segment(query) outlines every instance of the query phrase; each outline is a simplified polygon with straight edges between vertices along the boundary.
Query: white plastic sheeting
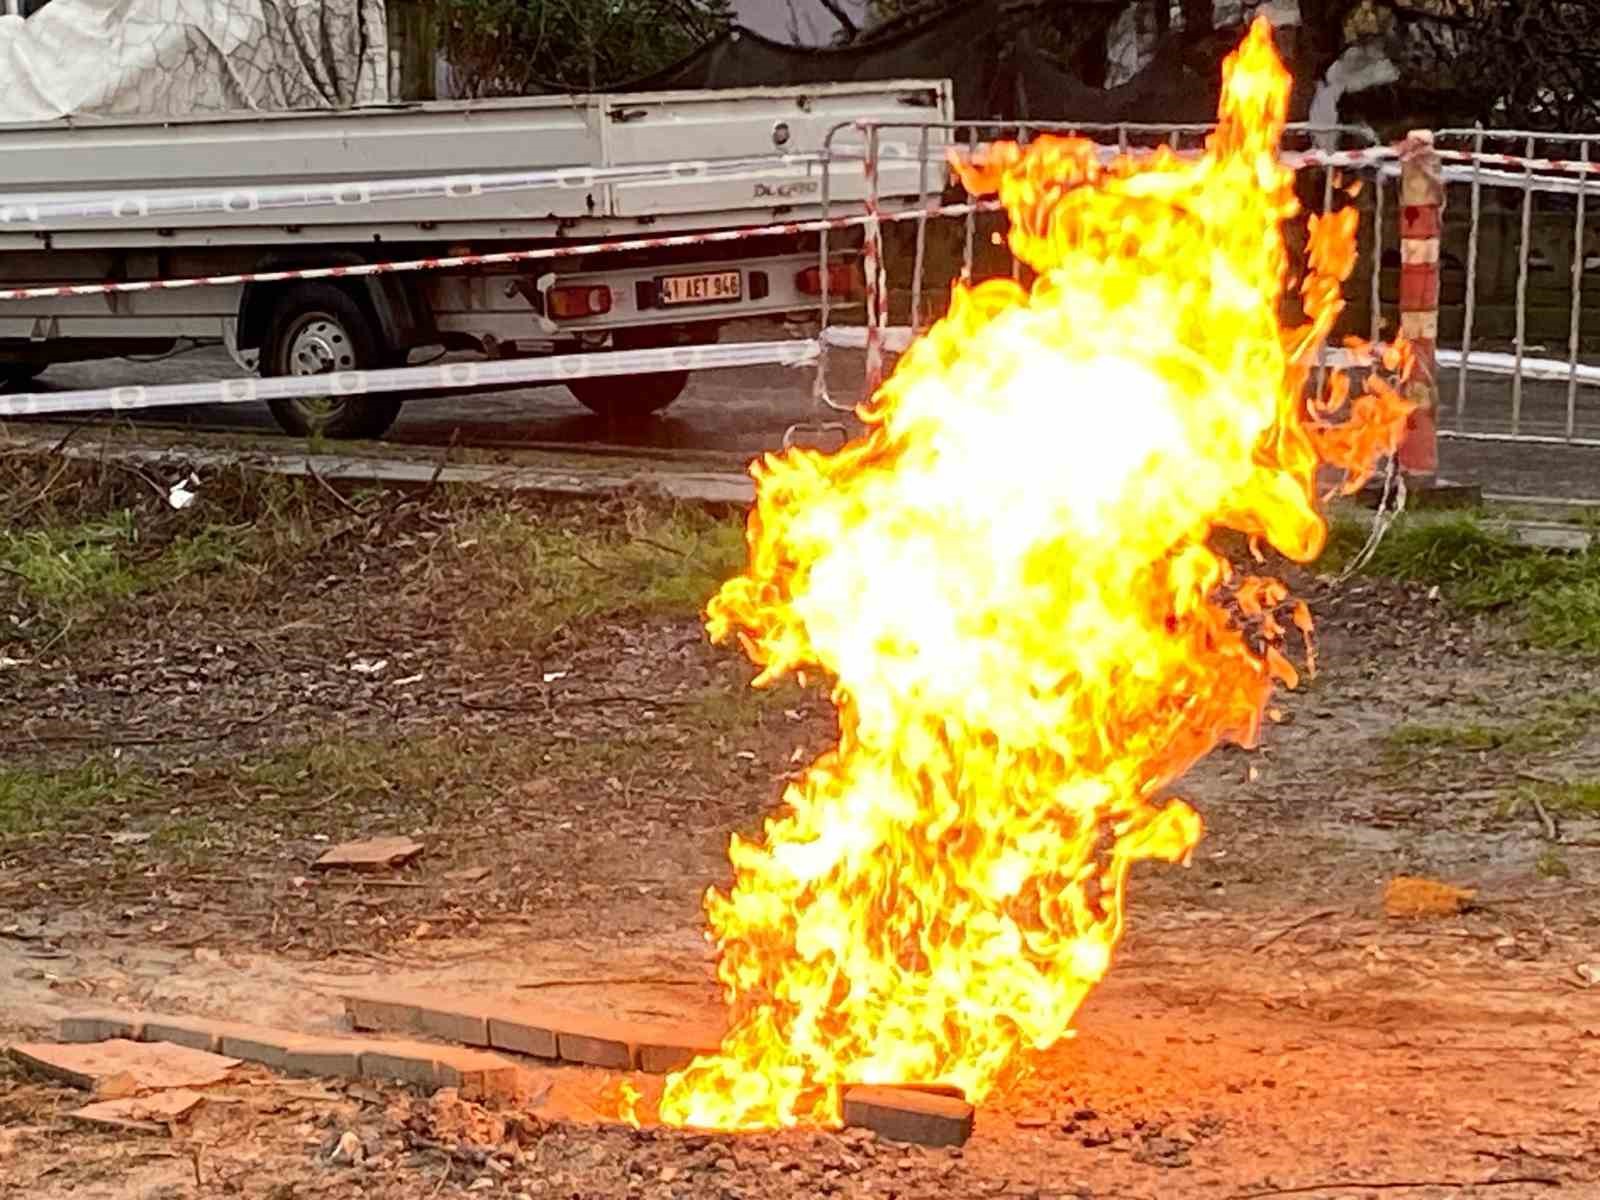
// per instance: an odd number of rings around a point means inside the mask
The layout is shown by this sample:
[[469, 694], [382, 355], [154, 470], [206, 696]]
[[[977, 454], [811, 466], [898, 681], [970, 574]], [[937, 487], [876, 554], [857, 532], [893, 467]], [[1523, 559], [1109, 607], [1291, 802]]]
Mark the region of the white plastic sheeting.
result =
[[31, 122], [78, 115], [173, 116], [243, 110], [329, 109], [388, 102], [388, 67], [384, 0], [54, 0], [30, 17], [0, 16], [0, 123]]

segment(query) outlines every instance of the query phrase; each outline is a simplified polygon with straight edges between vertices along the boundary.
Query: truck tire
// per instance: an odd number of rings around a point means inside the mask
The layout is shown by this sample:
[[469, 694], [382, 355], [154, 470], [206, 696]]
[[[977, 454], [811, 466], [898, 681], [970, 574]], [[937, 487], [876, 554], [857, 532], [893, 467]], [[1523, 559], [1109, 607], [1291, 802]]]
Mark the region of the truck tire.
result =
[[0, 365], [0, 391], [15, 392], [25, 390], [45, 369], [45, 364], [11, 363]]
[[[263, 376], [305, 376], [381, 368], [390, 364], [395, 356], [386, 353], [374, 319], [347, 292], [327, 283], [307, 282], [289, 289], [275, 306], [267, 326], [260, 359]], [[402, 397], [383, 395], [268, 400], [268, 404], [278, 424], [289, 434], [344, 439], [381, 437], [392, 426], [401, 409]]]
[[[566, 385], [574, 398], [598, 415], [608, 420], [621, 422], [636, 421], [670, 406], [686, 388], [690, 374], [687, 369], [627, 376], [592, 377], [573, 380]], [[686, 344], [690, 336], [689, 331], [676, 327], [617, 331], [613, 336], [613, 349], [620, 350], [658, 348]]]

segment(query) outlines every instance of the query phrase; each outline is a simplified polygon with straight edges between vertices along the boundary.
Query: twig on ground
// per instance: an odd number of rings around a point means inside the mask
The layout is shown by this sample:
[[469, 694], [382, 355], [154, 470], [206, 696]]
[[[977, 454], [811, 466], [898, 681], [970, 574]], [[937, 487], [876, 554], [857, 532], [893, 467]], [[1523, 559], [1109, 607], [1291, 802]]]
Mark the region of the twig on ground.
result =
[[107, 464], [130, 473], [139, 479], [166, 505], [169, 501], [169, 492], [136, 465], [120, 461], [116, 459], [102, 459], [102, 464]]
[[1543, 827], [1547, 838], [1552, 842], [1559, 842], [1560, 838], [1558, 829], [1554, 820], [1537, 796], [1530, 794], [1529, 799]]
[[1398, 1190], [1443, 1187], [1461, 1189], [1481, 1188], [1528, 1184], [1556, 1187], [1561, 1186], [1561, 1180], [1551, 1176], [1518, 1176], [1514, 1177], [1493, 1177], [1483, 1180], [1427, 1179], [1423, 1180], [1370, 1182], [1338, 1181], [1237, 1193], [1228, 1200], [1261, 1200], [1265, 1198], [1345, 1190]]
[[664, 977], [593, 977], [589, 978], [547, 980], [520, 983], [516, 985], [518, 990], [532, 990], [561, 987], [644, 985], [684, 987], [709, 985], [715, 982], [708, 979], [688, 979]]
[[642, 535], [635, 535], [630, 539], [638, 543], [644, 544], [681, 558], [689, 558], [688, 552], [678, 548]]
[[442, 451], [431, 478], [419, 496], [419, 500], [426, 501], [436, 488], [443, 471], [448, 463], [451, 452], [457, 444], [461, 428], [457, 426], [452, 429], [451, 436]]
[[71, 426], [68, 431], [51, 449], [49, 453], [53, 456], [61, 454], [73, 438], [83, 429], [87, 427], [87, 423], [79, 422]]
[[521, 713], [542, 713], [554, 708], [570, 708], [600, 706], [611, 704], [636, 704], [644, 706], [663, 707], [689, 705], [695, 703], [694, 699], [688, 698], [625, 694], [606, 695], [565, 699], [551, 698], [538, 704], [507, 704], [481, 703], [464, 697], [460, 702], [462, 706], [471, 710]]
[[193, 735], [178, 735], [166, 734], [135, 738], [109, 738], [105, 733], [29, 735], [26, 740], [0, 742], [0, 750], [22, 750], [52, 745], [66, 745], [89, 744], [114, 747], [131, 747], [194, 743], [224, 739], [239, 731], [257, 726], [279, 711], [275, 706], [255, 716], [229, 725], [221, 729]]
[[1332, 908], [1314, 912], [1282, 928], [1256, 943], [1252, 948], [1252, 953], [1258, 953], [1290, 934], [1312, 923], [1342, 913], [1344, 909]]
[[615, 577], [616, 573], [598, 564], [574, 548], [572, 552], [575, 558], [602, 576]]
[[353, 504], [335, 489], [331, 485], [321, 474], [317, 469], [312, 459], [308, 457], [305, 461], [306, 468], [313, 480], [341, 507], [356, 516], [364, 518], [368, 515]]

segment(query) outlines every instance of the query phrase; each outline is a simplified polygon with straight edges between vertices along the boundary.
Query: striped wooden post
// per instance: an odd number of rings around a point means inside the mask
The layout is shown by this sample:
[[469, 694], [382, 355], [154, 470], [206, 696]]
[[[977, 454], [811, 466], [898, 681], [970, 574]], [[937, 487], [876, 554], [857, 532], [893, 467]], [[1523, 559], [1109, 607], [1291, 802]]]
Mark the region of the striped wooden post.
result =
[[1433, 132], [1424, 130], [1409, 132], [1401, 152], [1400, 217], [1401, 259], [1399, 292], [1400, 332], [1415, 348], [1415, 368], [1405, 393], [1416, 405], [1398, 452], [1399, 466], [1412, 481], [1426, 485], [1437, 474], [1437, 416], [1439, 393], [1436, 350], [1440, 287], [1440, 245], [1445, 194], [1441, 163], [1434, 149]]

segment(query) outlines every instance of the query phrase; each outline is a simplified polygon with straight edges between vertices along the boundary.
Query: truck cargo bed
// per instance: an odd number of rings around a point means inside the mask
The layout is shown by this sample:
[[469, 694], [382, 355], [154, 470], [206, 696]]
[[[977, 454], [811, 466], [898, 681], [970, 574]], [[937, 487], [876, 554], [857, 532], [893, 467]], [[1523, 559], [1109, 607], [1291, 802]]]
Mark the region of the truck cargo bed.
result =
[[[422, 104], [332, 112], [245, 114], [159, 120], [70, 118], [48, 123], [0, 126], [0, 250], [117, 248], [439, 240], [516, 241], [753, 224], [814, 216], [821, 210], [821, 168], [813, 162], [738, 162], [821, 151], [827, 132], [844, 121], [942, 121], [951, 112], [948, 83], [910, 80], [774, 89], [641, 93]], [[558, 184], [475, 193], [468, 180], [450, 196], [416, 200], [368, 197], [353, 187], [340, 203], [289, 209], [255, 207], [251, 195], [261, 188], [375, 182], [420, 176], [464, 177], [551, 168], [571, 170]], [[937, 189], [943, 170], [914, 160], [916, 131], [884, 129], [879, 191], [886, 201], [916, 197], [924, 177]], [[30, 217], [29, 205], [108, 193], [128, 198], [115, 217]], [[197, 190], [237, 195], [228, 212], [143, 214], [151, 198]], [[865, 194], [860, 162], [835, 162], [828, 173], [831, 201], [858, 207]], [[712, 163], [710, 171], [688, 166], [666, 178], [591, 180], [584, 172], [662, 163]]]

